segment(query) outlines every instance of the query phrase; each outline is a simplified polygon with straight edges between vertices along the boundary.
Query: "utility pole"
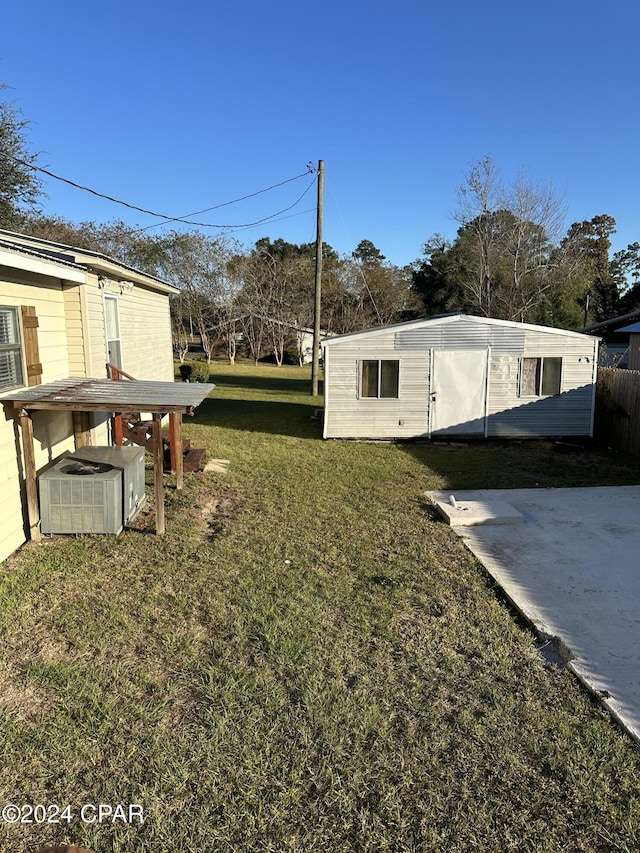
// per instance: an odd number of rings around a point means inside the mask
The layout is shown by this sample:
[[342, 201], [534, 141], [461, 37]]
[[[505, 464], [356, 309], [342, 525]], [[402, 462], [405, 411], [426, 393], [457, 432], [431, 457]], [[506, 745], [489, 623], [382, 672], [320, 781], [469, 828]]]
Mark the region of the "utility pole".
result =
[[588, 323], [588, 317], [590, 297], [590, 291], [587, 291], [586, 295], [584, 311], [584, 327], [586, 327]]
[[317, 226], [315, 272], [314, 330], [313, 343], [312, 372], [312, 396], [318, 396], [319, 372], [320, 332], [321, 294], [322, 257], [323, 241], [322, 231], [323, 221], [323, 193], [324, 171], [324, 161], [319, 159], [318, 164], [317, 207]]

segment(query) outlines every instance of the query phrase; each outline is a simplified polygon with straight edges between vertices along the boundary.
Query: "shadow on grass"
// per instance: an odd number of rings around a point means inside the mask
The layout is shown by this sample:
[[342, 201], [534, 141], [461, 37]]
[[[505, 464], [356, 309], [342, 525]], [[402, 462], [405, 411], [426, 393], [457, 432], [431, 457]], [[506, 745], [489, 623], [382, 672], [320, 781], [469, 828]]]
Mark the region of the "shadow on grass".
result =
[[573, 442], [560, 442], [549, 440], [513, 441], [493, 441], [481, 440], [455, 443], [405, 442], [401, 444], [403, 450], [442, 478], [446, 489], [547, 488], [634, 485], [640, 484], [640, 458], [604, 451], [588, 439]]
[[[220, 388], [238, 388], [276, 393], [310, 394], [311, 386], [311, 380], [309, 376], [294, 378], [287, 374], [281, 377], [248, 375], [235, 375], [228, 373], [217, 373], [213, 370], [209, 379]], [[323, 395], [323, 382], [319, 380], [319, 394]]]
[[321, 438], [322, 430], [321, 420], [314, 418], [318, 403], [303, 404], [274, 401], [225, 399], [212, 397], [205, 400], [197, 409], [193, 419], [189, 419], [189, 423], [226, 428], [235, 430], [316, 439]]

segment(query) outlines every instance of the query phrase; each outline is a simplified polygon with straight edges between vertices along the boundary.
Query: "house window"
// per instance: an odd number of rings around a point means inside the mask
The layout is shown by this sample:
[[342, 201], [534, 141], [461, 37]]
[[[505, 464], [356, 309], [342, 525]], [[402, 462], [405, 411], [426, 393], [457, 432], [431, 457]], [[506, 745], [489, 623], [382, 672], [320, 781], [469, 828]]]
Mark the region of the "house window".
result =
[[118, 303], [117, 297], [109, 294], [104, 294], [104, 300], [105, 320], [107, 344], [107, 358], [108, 362], [118, 368], [123, 368], [122, 358], [120, 330]]
[[18, 312], [17, 308], [10, 308], [0, 307], [0, 392], [24, 385], [23, 376], [22, 356]]
[[527, 357], [522, 359], [521, 365], [520, 392], [520, 397], [540, 397], [560, 395], [562, 366], [562, 357], [543, 357], [531, 358]]
[[361, 364], [361, 379], [360, 386], [362, 398], [399, 398], [399, 360], [363, 360]]

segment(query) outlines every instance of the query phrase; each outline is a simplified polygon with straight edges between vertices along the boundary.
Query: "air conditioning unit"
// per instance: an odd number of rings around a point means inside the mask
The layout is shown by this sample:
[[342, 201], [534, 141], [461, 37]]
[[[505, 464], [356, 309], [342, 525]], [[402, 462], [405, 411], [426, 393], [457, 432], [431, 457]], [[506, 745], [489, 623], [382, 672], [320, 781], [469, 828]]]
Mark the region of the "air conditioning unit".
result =
[[39, 476], [41, 530], [42, 534], [65, 533], [119, 533], [138, 513], [145, 502], [144, 447], [85, 447], [73, 453], [67, 453]]

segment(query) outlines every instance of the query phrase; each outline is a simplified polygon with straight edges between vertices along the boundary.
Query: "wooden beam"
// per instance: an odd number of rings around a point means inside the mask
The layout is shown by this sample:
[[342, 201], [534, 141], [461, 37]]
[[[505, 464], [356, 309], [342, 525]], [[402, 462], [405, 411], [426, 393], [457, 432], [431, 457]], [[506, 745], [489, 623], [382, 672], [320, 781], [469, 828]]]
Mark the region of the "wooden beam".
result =
[[175, 475], [177, 468], [177, 455], [176, 432], [176, 424], [175, 413], [169, 413], [169, 445], [170, 467], [170, 472]]
[[172, 472], [175, 472], [176, 478], [176, 489], [181, 490], [183, 486], [184, 459], [182, 445], [182, 413], [170, 413], [170, 440], [171, 462]]
[[76, 450], [82, 447], [86, 447], [91, 445], [90, 426], [90, 421], [89, 412], [73, 412], [73, 419], [75, 446]]
[[28, 518], [31, 540], [35, 542], [41, 541], [39, 503], [38, 502], [37, 479], [33, 435], [33, 423], [27, 410], [21, 409], [19, 415], [21, 429], [24, 464], [24, 476], [26, 489]]
[[114, 445], [119, 447], [123, 446], [123, 428], [122, 417], [120, 413], [116, 413], [112, 420], [113, 433], [113, 437]]
[[163, 447], [161, 423], [162, 417], [162, 413], [154, 413], [152, 425], [152, 448], [154, 463], [154, 489], [156, 509], [156, 534], [160, 536], [164, 535], [165, 529], [164, 504], [163, 473], [163, 463], [164, 451]]

